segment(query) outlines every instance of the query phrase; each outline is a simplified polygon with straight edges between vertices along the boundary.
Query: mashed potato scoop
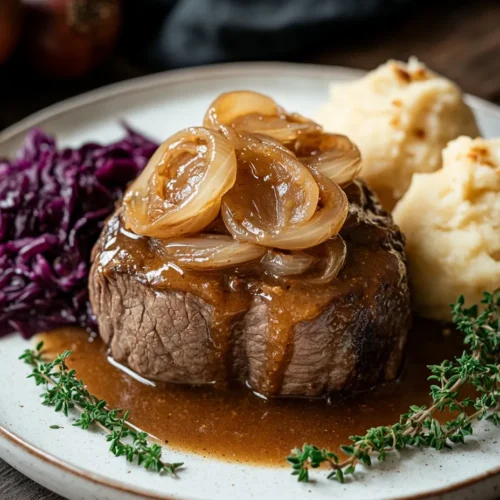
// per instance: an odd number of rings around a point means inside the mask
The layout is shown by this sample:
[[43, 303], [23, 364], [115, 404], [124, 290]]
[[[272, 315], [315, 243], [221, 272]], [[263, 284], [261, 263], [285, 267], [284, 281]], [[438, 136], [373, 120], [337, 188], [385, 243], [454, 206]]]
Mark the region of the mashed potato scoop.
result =
[[461, 135], [475, 136], [479, 135], [473, 113], [464, 101], [460, 89], [452, 82], [432, 72], [414, 58], [407, 62], [389, 61], [360, 79], [350, 82], [332, 85], [329, 100], [319, 112], [316, 119], [328, 132], [345, 134], [360, 148], [363, 160], [361, 176], [377, 194], [386, 208], [391, 210], [409, 187], [414, 173], [433, 172], [441, 167], [441, 151], [449, 141]]
[[443, 169], [433, 173], [414, 175], [410, 188], [393, 211], [394, 219], [406, 236], [410, 283], [412, 290], [414, 310], [423, 316], [439, 320], [451, 320], [450, 304], [455, 302], [458, 296], [463, 294], [468, 304], [479, 303], [485, 290], [492, 292], [500, 286], [500, 138], [488, 140], [478, 138], [460, 137], [449, 143], [443, 153]]

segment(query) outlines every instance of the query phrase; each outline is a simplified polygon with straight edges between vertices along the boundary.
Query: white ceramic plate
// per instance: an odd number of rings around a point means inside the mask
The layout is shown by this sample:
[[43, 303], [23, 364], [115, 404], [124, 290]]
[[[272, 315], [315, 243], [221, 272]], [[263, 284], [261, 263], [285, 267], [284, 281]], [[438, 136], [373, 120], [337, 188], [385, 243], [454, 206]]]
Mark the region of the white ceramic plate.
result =
[[[290, 475], [289, 469], [277, 469], [219, 462], [168, 449], [169, 460], [185, 462], [187, 466], [178, 480], [149, 473], [112, 456], [102, 435], [73, 428], [67, 419], [39, 403], [39, 388], [25, 378], [30, 370], [16, 358], [29, 345], [18, 336], [0, 339], [0, 456], [22, 472], [47, 487], [71, 499], [103, 499], [154, 498], [205, 499], [304, 498], [312, 500], [327, 498], [353, 498], [366, 499], [413, 498], [429, 496], [463, 498], [496, 498], [500, 489], [500, 430], [484, 423], [468, 444], [449, 452], [406, 450], [400, 459], [396, 456], [359, 473], [355, 481], [342, 485], [326, 480], [322, 471], [312, 475], [318, 481], [300, 485]], [[341, 68], [273, 63], [248, 64], [233, 64], [175, 71], [122, 83], [69, 100], [34, 115], [0, 134], [0, 156], [11, 155], [21, 143], [26, 132], [33, 126], [39, 126], [58, 137], [60, 144], [76, 146], [87, 140], [111, 141], [123, 134], [117, 121], [124, 118], [137, 128], [160, 140], [183, 127], [199, 123], [210, 101], [220, 92], [235, 89], [250, 89], [268, 93], [286, 108], [311, 115], [327, 97], [327, 88], [330, 81], [346, 80], [359, 76], [360, 72]], [[500, 136], [500, 108], [473, 97], [469, 97], [485, 137]], [[51, 424], [59, 424], [63, 429], [49, 430]]]

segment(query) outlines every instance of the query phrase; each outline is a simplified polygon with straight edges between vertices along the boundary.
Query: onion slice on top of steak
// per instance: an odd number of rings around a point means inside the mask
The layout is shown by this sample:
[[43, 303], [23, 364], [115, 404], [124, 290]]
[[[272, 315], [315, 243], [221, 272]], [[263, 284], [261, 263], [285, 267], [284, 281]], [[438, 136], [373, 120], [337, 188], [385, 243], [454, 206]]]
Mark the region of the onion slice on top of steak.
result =
[[[222, 94], [211, 105], [204, 118], [204, 127], [187, 128], [172, 136], [159, 147], [142, 173], [128, 189], [124, 196], [122, 216], [125, 228], [137, 234], [154, 238], [151, 243], [164, 256], [188, 269], [224, 269], [260, 259], [259, 268], [278, 279], [307, 273], [311, 280], [319, 283], [332, 281], [345, 261], [345, 245], [338, 234], [346, 219], [348, 210], [347, 198], [340, 185], [347, 185], [358, 175], [361, 163], [360, 151], [347, 137], [323, 132], [319, 125], [297, 114], [289, 114], [272, 99], [256, 92], [239, 91]], [[224, 225], [220, 235], [214, 235], [211, 223], [217, 219]]]
[[236, 241], [232, 237], [224, 235], [201, 234], [195, 237], [190, 237], [167, 240], [153, 240], [152, 245], [163, 256], [187, 269], [198, 270], [214, 270], [237, 266], [249, 262], [259, 259], [266, 253], [266, 248], [254, 244]]
[[319, 198], [319, 185], [310, 170], [292, 155], [264, 140], [249, 136], [244, 147], [237, 149], [238, 172], [235, 185], [223, 198], [221, 209], [224, 222], [231, 234], [237, 239], [267, 246], [290, 249], [285, 240], [283, 248], [275, 245], [275, 239], [280, 237], [282, 232], [312, 219], [316, 216]]
[[318, 179], [318, 185], [320, 189], [320, 196], [321, 206], [309, 221], [295, 224], [280, 231], [275, 232], [271, 239], [273, 245], [277, 248], [294, 250], [311, 248], [320, 244], [339, 233], [347, 217], [348, 211], [348, 203], [347, 198], [343, 190], [335, 183], [324, 177]]
[[306, 272], [316, 260], [314, 256], [302, 251], [287, 253], [289, 254], [269, 249], [261, 261], [261, 264], [264, 271], [275, 278], [280, 278], [288, 276], [299, 275]]
[[145, 169], [128, 189], [124, 197], [124, 220], [126, 228], [140, 235], [162, 238], [170, 238], [189, 233], [199, 232], [218, 216], [221, 198], [235, 183], [237, 169], [235, 152], [233, 145], [219, 133], [201, 127], [182, 130], [165, 141], [154, 154]]
[[295, 279], [300, 275], [308, 273], [306, 277], [299, 276], [302, 283], [317, 284], [327, 284], [337, 277], [345, 262], [347, 251], [346, 245], [342, 237], [338, 234], [315, 248], [312, 254], [305, 251], [299, 251], [287, 253], [274, 250], [269, 250], [261, 260], [261, 266], [266, 273], [277, 279], [282, 279], [286, 280]]
[[345, 264], [347, 253], [347, 248], [345, 242], [342, 237], [338, 234], [321, 245], [319, 249], [324, 255], [318, 260], [320, 267], [317, 272], [306, 278], [305, 277], [305, 282], [312, 284], [324, 284], [329, 283], [334, 279]]
[[[300, 250], [318, 245], [338, 233], [347, 217], [348, 205], [346, 195], [338, 185], [315, 171], [307, 168], [293, 156], [265, 142], [254, 140], [248, 142], [244, 148], [237, 150], [238, 174], [234, 186], [223, 198], [221, 209], [223, 219], [228, 229], [235, 238], [265, 246], [288, 250]], [[319, 189], [319, 201], [317, 195]]]
[[272, 99], [260, 93], [249, 91], [236, 91], [221, 94], [210, 106], [204, 118], [204, 126], [218, 131], [222, 125], [242, 131], [267, 135], [279, 141], [286, 143], [293, 141], [302, 133], [322, 132], [322, 127], [314, 122], [296, 113], [289, 114]]
[[353, 143], [344, 135], [325, 133], [320, 133], [316, 134], [303, 134], [298, 137], [295, 142], [292, 149], [296, 155], [305, 165], [313, 167], [316, 171], [342, 186], [350, 184], [359, 174], [361, 170], [361, 154], [357, 146]]

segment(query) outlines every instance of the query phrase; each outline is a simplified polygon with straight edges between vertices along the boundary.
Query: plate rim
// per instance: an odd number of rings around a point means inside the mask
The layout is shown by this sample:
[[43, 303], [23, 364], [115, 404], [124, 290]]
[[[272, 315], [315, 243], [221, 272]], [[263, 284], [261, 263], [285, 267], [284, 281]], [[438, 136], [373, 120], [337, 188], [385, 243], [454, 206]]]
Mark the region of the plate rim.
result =
[[[28, 128], [36, 127], [42, 121], [59, 116], [83, 107], [123, 94], [139, 92], [167, 84], [171, 85], [189, 81], [196, 77], [208, 77], [217, 78], [225, 75], [230, 76], [241, 75], [250, 72], [263, 75], [279, 73], [303, 77], [308, 76], [312, 79], [322, 78], [324, 79], [333, 78], [335, 74], [344, 76], [348, 75], [352, 78], [359, 77], [365, 74], [365, 70], [334, 65], [327, 65], [272, 61], [254, 62], [231, 62], [169, 70], [133, 78], [109, 84], [63, 100], [42, 109], [9, 126], [0, 132], [0, 143], [10, 140], [16, 135], [23, 132]], [[467, 102], [484, 113], [489, 114], [500, 120], [500, 106], [484, 99], [464, 92]]]
[[122, 492], [131, 494], [153, 500], [184, 500], [165, 495], [159, 496], [144, 489], [131, 487], [121, 481], [117, 481], [108, 478], [104, 475], [96, 474], [76, 466], [65, 460], [60, 459], [52, 454], [44, 451], [25, 440], [17, 434], [7, 429], [0, 425], [0, 442], [3, 439], [24, 452], [36, 457], [44, 462], [65, 472], [76, 476], [86, 481]]
[[[113, 480], [104, 475], [93, 473], [59, 458], [48, 452], [43, 451], [25, 440], [15, 433], [6, 429], [0, 425], [0, 442], [3, 439], [24, 452], [41, 460], [58, 469], [100, 486], [151, 500], [191, 500], [187, 497], [173, 497], [155, 493], [143, 488], [136, 488], [128, 485], [120, 481]], [[451, 485], [413, 495], [390, 497], [390, 500], [422, 500], [438, 496], [441, 497], [446, 494], [459, 492], [459, 491], [500, 475], [500, 467], [482, 473], [474, 478], [460, 481]]]
[[[268, 75], [277, 73], [314, 79], [333, 79], [337, 76], [352, 78], [359, 77], [366, 73], [364, 70], [333, 65], [310, 64], [272, 61], [255, 62], [232, 62], [171, 70], [129, 79], [100, 87], [56, 103], [36, 112], [8, 127], [0, 132], [0, 144], [12, 139], [45, 121], [120, 95], [134, 93], [166, 85], [176, 85], [199, 78], [219, 78], [223, 76]], [[0, 425], [0, 440], [5, 440], [17, 448], [67, 473], [72, 474], [92, 483], [122, 492], [155, 500], [172, 500], [172, 497], [154, 493], [145, 489], [132, 487], [120, 481], [116, 481], [100, 474], [95, 474], [72, 464], [36, 447], [19, 436]], [[416, 500], [456, 492], [500, 475], [500, 466], [481, 473], [473, 478], [459, 481], [449, 485], [413, 495], [398, 497], [407, 500]], [[466, 100], [472, 106], [485, 114], [491, 115], [500, 121], [500, 106], [478, 97], [465, 93]]]

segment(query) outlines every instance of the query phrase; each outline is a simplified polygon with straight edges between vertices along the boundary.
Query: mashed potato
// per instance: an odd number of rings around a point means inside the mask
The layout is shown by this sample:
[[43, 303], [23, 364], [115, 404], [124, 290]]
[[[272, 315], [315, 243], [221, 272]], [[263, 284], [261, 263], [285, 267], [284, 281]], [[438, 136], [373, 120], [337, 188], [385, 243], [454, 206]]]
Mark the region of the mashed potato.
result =
[[469, 107], [464, 103], [460, 89], [452, 82], [428, 70], [423, 64], [412, 58], [408, 64], [391, 60], [357, 81], [331, 85], [329, 102], [320, 110], [317, 120], [327, 131], [345, 134], [357, 144], [363, 154], [363, 169], [361, 175], [376, 192], [387, 209], [392, 209], [396, 201], [401, 198], [409, 187], [413, 173], [435, 171], [441, 167], [441, 151], [449, 141], [461, 135], [476, 136], [478, 132], [474, 117]]
[[468, 304], [477, 303], [481, 300], [483, 291], [492, 291], [500, 286], [500, 139], [489, 140], [461, 137], [449, 143], [443, 153], [443, 169], [433, 173], [415, 175], [408, 191], [398, 204], [393, 215], [407, 239], [407, 253], [409, 261], [409, 273], [415, 310], [424, 316], [441, 320], [450, 320], [450, 304], [454, 302], [460, 294], [464, 294]]

